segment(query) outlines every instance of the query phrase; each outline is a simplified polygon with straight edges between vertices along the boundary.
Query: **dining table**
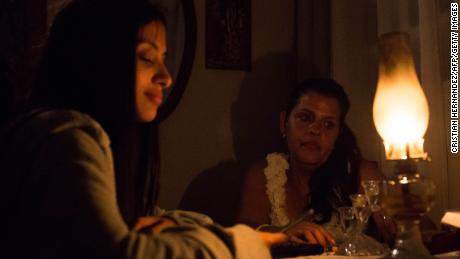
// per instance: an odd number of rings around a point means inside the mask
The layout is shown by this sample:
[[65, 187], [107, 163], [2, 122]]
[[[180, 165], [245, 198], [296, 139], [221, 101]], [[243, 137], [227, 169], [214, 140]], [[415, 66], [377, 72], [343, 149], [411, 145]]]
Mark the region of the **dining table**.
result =
[[[385, 258], [385, 256], [349, 256], [335, 255], [331, 253], [324, 253], [320, 255], [300, 256], [296, 257], [292, 257], [282, 258], [285, 259], [327, 259], [325, 258], [334, 259], [372, 259]], [[434, 258], [453, 259], [455, 258], [459, 259], [460, 257], [460, 250], [456, 250], [458, 251], [454, 251], [440, 254], [433, 255]]]

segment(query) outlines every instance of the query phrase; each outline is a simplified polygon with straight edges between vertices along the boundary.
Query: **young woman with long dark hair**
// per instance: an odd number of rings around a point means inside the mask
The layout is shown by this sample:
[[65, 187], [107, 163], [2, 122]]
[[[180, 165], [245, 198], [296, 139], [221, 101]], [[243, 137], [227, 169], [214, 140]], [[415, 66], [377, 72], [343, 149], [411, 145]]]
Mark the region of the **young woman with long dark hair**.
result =
[[223, 229], [202, 215], [176, 212], [159, 214], [155, 210], [158, 187], [157, 123], [154, 119], [163, 100], [163, 90], [171, 86], [171, 77], [165, 65], [166, 45], [165, 20], [158, 9], [143, 1], [74, 0], [58, 15], [51, 30], [34, 87], [32, 91], [28, 110], [2, 131], [0, 160], [2, 165], [0, 189], [1, 207], [2, 258], [269, 258], [268, 246], [285, 240], [287, 235], [260, 233], [242, 225]]

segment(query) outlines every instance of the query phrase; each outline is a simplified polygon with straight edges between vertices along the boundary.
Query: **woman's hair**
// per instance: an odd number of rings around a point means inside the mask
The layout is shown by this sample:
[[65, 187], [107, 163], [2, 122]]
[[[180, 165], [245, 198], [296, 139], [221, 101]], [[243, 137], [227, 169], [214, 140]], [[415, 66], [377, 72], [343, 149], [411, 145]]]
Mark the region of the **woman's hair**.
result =
[[344, 122], [346, 115], [348, 112], [350, 104], [348, 97], [344, 90], [342, 86], [335, 81], [331, 79], [321, 78], [311, 78], [303, 81], [292, 91], [289, 97], [285, 111], [286, 111], [286, 117], [288, 117], [292, 111], [299, 102], [302, 96], [309, 92], [315, 92], [325, 96], [334, 98], [338, 101], [340, 108], [341, 113], [340, 116], [340, 122], [342, 126]]
[[56, 109], [74, 109], [89, 114], [100, 123], [109, 135], [114, 155], [118, 204], [127, 223], [131, 225], [137, 216], [150, 213], [155, 203], [158, 192], [158, 159], [157, 122], [143, 124], [137, 123], [135, 117], [135, 49], [138, 39], [138, 32], [141, 27], [152, 21], [157, 21], [165, 24], [165, 18], [159, 9], [151, 5], [146, 1], [74, 0], [56, 16], [47, 41], [29, 103], [30, 109], [41, 107]]
[[349, 195], [357, 192], [359, 187], [359, 168], [362, 157], [358, 147], [356, 139], [353, 133], [345, 122], [346, 116], [348, 112], [350, 104], [348, 97], [342, 86], [332, 79], [314, 78], [316, 79], [308, 79], [302, 82], [294, 89], [289, 98], [286, 109], [286, 116], [287, 118], [299, 101], [302, 96], [310, 92], [314, 92], [337, 100], [340, 107], [340, 127], [339, 134], [334, 146], [333, 150], [324, 164], [317, 169], [310, 179], [310, 192], [306, 206], [308, 208], [313, 208], [317, 216], [316, 220], [320, 223], [326, 222], [330, 220], [332, 213], [336, 208], [350, 204]]

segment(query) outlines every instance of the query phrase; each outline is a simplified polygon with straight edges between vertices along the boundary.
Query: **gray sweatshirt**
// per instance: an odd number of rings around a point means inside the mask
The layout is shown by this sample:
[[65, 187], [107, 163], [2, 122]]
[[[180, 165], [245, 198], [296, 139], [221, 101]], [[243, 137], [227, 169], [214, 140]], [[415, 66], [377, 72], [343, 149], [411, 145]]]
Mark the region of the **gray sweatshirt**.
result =
[[1, 225], [2, 237], [8, 237], [3, 244], [1, 258], [243, 258], [270, 258], [269, 251], [253, 229], [243, 225], [238, 225], [231, 228], [225, 228], [212, 224], [192, 224], [178, 213], [170, 213], [181, 224], [156, 235], [148, 235], [131, 231], [123, 220], [116, 202], [115, 181], [111, 149], [108, 136], [98, 123], [87, 115], [74, 111], [66, 110], [41, 112], [14, 124], [7, 135], [3, 134], [1, 145], [0, 161], [2, 166], [0, 187]]

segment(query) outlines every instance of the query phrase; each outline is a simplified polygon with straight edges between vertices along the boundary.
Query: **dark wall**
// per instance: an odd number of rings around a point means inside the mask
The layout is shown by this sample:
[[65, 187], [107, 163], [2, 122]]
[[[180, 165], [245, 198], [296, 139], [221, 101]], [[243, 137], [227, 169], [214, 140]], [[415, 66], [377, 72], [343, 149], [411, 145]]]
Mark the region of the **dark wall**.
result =
[[46, 25], [47, 17], [46, 8], [47, 0], [13, 0], [9, 1], [3, 0], [0, 3], [0, 58], [4, 64], [1, 68], [2, 83], [0, 88], [3, 103], [1, 114], [6, 114], [14, 112], [21, 108], [26, 98], [36, 70], [37, 64], [46, 36]]

